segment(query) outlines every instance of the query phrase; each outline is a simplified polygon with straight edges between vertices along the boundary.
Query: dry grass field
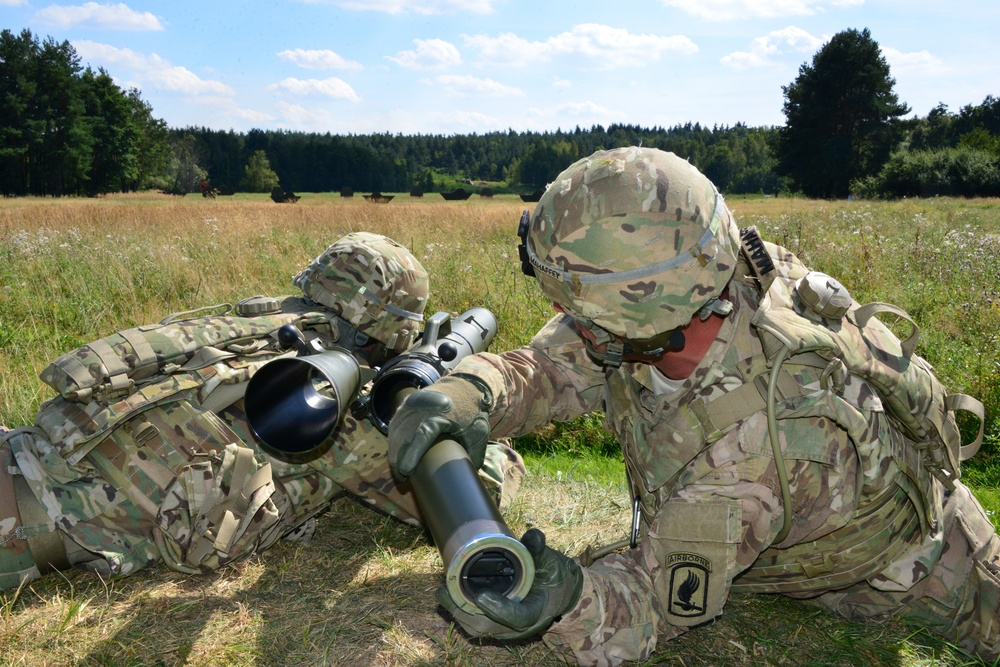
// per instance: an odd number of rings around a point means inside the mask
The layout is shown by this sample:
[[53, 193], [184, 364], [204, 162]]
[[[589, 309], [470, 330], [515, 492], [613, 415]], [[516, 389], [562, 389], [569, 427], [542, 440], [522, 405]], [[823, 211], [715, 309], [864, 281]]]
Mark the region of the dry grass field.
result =
[[[328, 195], [304, 195], [300, 203], [277, 205], [264, 196], [241, 195], [217, 198], [135, 195], [79, 200], [0, 200], [0, 424], [26, 425], [51, 391], [36, 376], [56, 356], [108, 333], [162, 319], [166, 314], [261, 294], [291, 294], [290, 277], [335, 239], [354, 229], [383, 233], [407, 245], [431, 272], [432, 310], [461, 311], [474, 304], [492, 309], [501, 324], [495, 352], [526, 343], [552, 312], [531, 280], [520, 275], [514, 230], [524, 204], [512, 196], [447, 203], [431, 195], [419, 200], [400, 195], [386, 205]], [[507, 646], [471, 641], [440, 615], [432, 594], [440, 582], [440, 558], [421, 530], [395, 522], [344, 497], [320, 518], [318, 531], [310, 542], [287, 542], [208, 576], [188, 576], [157, 567], [123, 579], [104, 582], [84, 572], [57, 573], [0, 596], [0, 665], [189, 665], [196, 666], [331, 665], [560, 665], [539, 641]], [[966, 477], [990, 511], [1000, 510], [998, 461], [1000, 393], [1000, 202], [993, 200], [935, 200], [888, 203], [818, 202], [795, 199], [734, 199], [729, 202], [741, 223], [757, 225], [763, 236], [796, 251], [810, 265], [840, 278], [859, 301], [890, 301], [908, 310], [922, 328], [920, 351], [951, 389], [975, 394], [987, 403], [989, 441]], [[770, 596], [736, 596], [720, 620], [665, 645], [644, 665], [963, 665], [981, 663], [900, 622], [854, 624], [835, 618], [806, 603]], [[628, 502], [620, 463], [593, 419], [523, 439], [530, 477], [506, 518], [516, 533], [531, 525], [544, 529], [552, 545], [574, 555], [590, 543], [615, 541], [627, 531]]]

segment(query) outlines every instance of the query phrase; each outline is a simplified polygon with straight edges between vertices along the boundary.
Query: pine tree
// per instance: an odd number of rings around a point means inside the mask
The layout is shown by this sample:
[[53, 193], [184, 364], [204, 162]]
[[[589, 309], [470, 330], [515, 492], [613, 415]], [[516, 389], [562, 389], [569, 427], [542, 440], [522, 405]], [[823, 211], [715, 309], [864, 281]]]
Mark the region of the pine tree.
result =
[[808, 196], [828, 198], [848, 196], [851, 181], [876, 174], [887, 160], [900, 135], [897, 119], [911, 110], [892, 92], [895, 81], [890, 75], [889, 66], [867, 28], [862, 31], [850, 29], [837, 34], [816, 53], [811, 64], [803, 64], [795, 81], [784, 88], [786, 125], [781, 129], [778, 144], [779, 172], [791, 177], [793, 184]]
[[87, 188], [89, 194], [128, 191], [128, 184], [137, 179], [137, 147], [138, 129], [133, 121], [133, 105], [104, 69], [95, 74], [89, 67], [83, 74], [87, 118], [92, 143], [92, 157]]

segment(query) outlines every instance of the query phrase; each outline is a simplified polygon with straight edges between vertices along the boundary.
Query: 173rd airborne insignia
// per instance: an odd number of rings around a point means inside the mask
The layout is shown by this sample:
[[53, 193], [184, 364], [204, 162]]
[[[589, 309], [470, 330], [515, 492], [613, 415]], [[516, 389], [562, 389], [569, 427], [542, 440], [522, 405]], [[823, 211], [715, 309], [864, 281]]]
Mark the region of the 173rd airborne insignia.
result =
[[668, 556], [667, 563], [670, 568], [670, 582], [669, 613], [681, 617], [696, 617], [706, 614], [707, 593], [711, 564], [709, 560], [696, 554], [684, 553], [673, 553]]

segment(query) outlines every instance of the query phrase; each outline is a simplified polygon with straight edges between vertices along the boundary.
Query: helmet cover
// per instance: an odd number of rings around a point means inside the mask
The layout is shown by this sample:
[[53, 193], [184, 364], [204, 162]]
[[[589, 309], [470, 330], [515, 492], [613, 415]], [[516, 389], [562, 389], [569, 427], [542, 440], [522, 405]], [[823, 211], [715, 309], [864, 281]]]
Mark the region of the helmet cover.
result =
[[420, 332], [424, 310], [428, 297], [428, 274], [417, 258], [403, 246], [385, 236], [364, 232], [352, 232], [332, 244], [293, 279], [293, 284], [301, 289], [305, 297], [331, 310], [359, 331], [397, 351], [409, 347]]
[[740, 246], [738, 232], [730, 212], [712, 182], [688, 162], [672, 153], [655, 149], [631, 147], [598, 152], [573, 164], [558, 176], [542, 196], [531, 219], [526, 242], [528, 258], [545, 294], [573, 315], [627, 340], [648, 339], [686, 325], [698, 312], [718, 298], [734, 273]]

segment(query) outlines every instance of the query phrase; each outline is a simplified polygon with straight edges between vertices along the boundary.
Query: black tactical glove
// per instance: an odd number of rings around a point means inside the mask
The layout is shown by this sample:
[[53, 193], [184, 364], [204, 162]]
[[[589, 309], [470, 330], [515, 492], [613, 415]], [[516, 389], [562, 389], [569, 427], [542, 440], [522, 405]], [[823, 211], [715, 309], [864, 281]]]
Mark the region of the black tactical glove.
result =
[[388, 436], [388, 454], [390, 467], [399, 479], [404, 480], [411, 475], [429, 448], [444, 435], [458, 441], [467, 451], [476, 470], [483, 466], [490, 428], [488, 410], [492, 401], [491, 393], [485, 385], [461, 377], [447, 376], [431, 386], [414, 392], [403, 403], [390, 420]]
[[493, 591], [482, 591], [476, 596], [475, 603], [486, 615], [471, 614], [457, 607], [444, 585], [435, 592], [437, 599], [469, 634], [475, 637], [491, 637], [504, 640], [528, 638], [543, 632], [559, 617], [573, 609], [579, 600], [583, 582], [582, 570], [577, 563], [563, 554], [546, 546], [544, 533], [537, 529], [529, 529], [520, 539], [532, 555], [535, 565], [535, 576], [529, 594], [520, 602], [513, 601]]

